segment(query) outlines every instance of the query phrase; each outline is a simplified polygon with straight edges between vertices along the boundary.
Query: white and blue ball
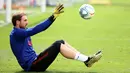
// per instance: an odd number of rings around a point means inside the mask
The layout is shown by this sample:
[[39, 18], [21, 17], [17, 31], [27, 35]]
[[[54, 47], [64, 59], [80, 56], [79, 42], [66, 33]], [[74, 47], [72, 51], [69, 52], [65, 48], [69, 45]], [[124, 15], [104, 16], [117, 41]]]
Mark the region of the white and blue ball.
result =
[[94, 16], [95, 10], [93, 6], [89, 4], [84, 4], [79, 8], [79, 12], [80, 16], [84, 19], [90, 19]]

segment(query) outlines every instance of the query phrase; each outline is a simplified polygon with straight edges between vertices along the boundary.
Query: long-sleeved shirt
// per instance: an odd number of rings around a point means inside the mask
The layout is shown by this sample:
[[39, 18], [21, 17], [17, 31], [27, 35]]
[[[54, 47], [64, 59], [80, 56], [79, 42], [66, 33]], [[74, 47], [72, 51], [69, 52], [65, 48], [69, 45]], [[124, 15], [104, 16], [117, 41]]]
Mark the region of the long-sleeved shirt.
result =
[[10, 44], [12, 51], [21, 67], [26, 71], [27, 71], [29, 70], [31, 66], [33, 61], [37, 58], [37, 56], [34, 50], [32, 45], [30, 36], [32, 36], [38, 33], [47, 29], [54, 21], [54, 17], [53, 15], [47, 19], [39, 24], [32, 28], [25, 29], [19, 28], [14, 27], [11, 33], [10, 34]]

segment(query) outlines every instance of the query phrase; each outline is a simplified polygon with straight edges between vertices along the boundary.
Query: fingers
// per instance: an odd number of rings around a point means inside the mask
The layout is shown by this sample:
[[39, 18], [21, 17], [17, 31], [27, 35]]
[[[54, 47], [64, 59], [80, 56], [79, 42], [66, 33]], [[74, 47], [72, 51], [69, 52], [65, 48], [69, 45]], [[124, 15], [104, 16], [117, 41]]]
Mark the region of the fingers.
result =
[[60, 13], [63, 13], [65, 11], [60, 11]]
[[56, 13], [63, 13], [65, 11], [62, 11], [64, 8], [63, 4], [59, 4], [56, 8]]
[[63, 10], [65, 8], [63, 6], [59, 8], [59, 12]]
[[55, 10], [59, 10], [58, 9], [60, 6], [60, 4], [58, 4], [55, 9]]
[[63, 5], [64, 4], [59, 4], [57, 11], [58, 10], [59, 11], [64, 8]]
[[55, 9], [53, 15], [54, 15], [54, 19], [55, 19], [60, 15], [58, 14], [65, 12], [63, 11], [64, 7], [63, 4], [58, 4]]

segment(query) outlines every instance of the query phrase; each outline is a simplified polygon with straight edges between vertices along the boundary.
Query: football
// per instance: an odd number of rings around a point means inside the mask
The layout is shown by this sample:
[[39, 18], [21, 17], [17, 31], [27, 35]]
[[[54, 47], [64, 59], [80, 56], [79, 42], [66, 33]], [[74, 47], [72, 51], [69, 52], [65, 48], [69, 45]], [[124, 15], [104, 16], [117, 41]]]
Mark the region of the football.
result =
[[80, 16], [84, 19], [90, 19], [94, 16], [95, 10], [93, 6], [89, 4], [84, 4], [79, 8], [79, 12]]

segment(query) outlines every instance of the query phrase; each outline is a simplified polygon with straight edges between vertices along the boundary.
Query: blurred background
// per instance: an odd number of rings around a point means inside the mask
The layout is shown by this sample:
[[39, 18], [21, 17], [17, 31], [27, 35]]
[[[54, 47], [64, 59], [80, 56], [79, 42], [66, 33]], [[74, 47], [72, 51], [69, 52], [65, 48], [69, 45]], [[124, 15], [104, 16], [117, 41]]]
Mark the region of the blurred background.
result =
[[50, 12], [50, 10], [47, 10], [47, 7], [53, 7], [57, 5], [58, 3], [62, 3], [66, 6], [73, 6], [75, 4], [87, 3], [92, 4], [96, 4], [111, 5], [115, 4], [122, 5], [128, 5], [130, 1], [128, 0], [124, 1], [120, 0], [0, 0], [0, 17], [1, 15], [0, 20], [0, 25], [7, 24], [11, 22], [10, 19], [11, 19], [11, 15], [14, 13], [19, 12], [24, 12], [29, 14], [43, 12]]
[[47, 10], [47, 7], [53, 7], [57, 5], [59, 3], [63, 3], [65, 7], [66, 6], [71, 6], [77, 3], [84, 3], [99, 4], [105, 4], [110, 5], [111, 3], [111, 1], [109, 0], [0, 0], [0, 15], [4, 17], [3, 19], [1, 16], [0, 20], [0, 24], [5, 23], [10, 23], [11, 16], [13, 13], [20, 12], [24, 12], [29, 14], [43, 12], [48, 12], [51, 10]]
[[[29, 23], [27, 27], [32, 27], [43, 21], [51, 15], [52, 15], [53, 11], [55, 7], [58, 3], [63, 3], [65, 7], [64, 11], [66, 11], [64, 13], [60, 15], [52, 25], [45, 31], [38, 34], [34, 36], [32, 36], [32, 40], [33, 46], [35, 50], [38, 54], [53, 43], [53, 42], [57, 40], [62, 39], [66, 41], [71, 45], [81, 52], [87, 55], [90, 55], [94, 53], [99, 50], [102, 50], [103, 54], [103, 56], [100, 61], [90, 68], [86, 68], [86, 66], [82, 63], [78, 61], [69, 60], [64, 58], [63, 56], [59, 54], [59, 55], [53, 63], [47, 70], [45, 73], [130, 73], [130, 68], [129, 64], [130, 60], [129, 56], [130, 54], [130, 0], [0, 0], [0, 73], [25, 73], [19, 65], [11, 50], [10, 46], [9, 37], [11, 31], [13, 27], [11, 23], [11, 16], [16, 13], [19, 12], [24, 12], [27, 14]], [[91, 4], [95, 9], [95, 14], [93, 18], [89, 20], [85, 20], [80, 17], [79, 13], [79, 9], [82, 4]]]

